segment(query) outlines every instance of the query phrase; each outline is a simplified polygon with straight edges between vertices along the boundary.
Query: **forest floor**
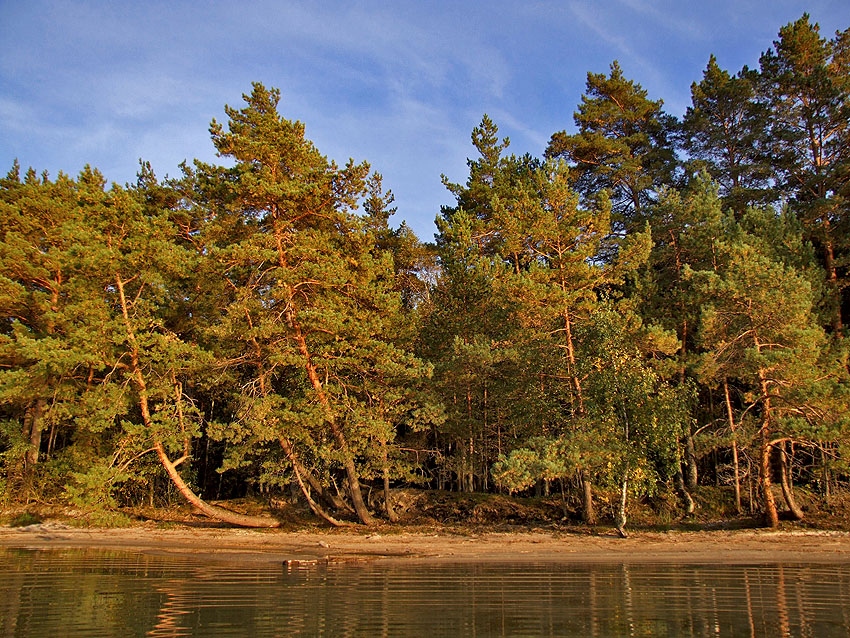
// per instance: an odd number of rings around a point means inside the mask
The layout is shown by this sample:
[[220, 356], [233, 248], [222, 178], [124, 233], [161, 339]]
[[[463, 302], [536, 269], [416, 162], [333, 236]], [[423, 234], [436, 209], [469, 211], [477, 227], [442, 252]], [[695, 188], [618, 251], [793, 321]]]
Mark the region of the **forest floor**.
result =
[[[212, 522], [185, 508], [125, 510], [117, 520], [122, 526], [104, 527], [79, 512], [60, 508], [12, 508], [0, 513], [0, 547], [38, 549], [91, 548], [170, 555], [189, 555], [205, 559], [310, 564], [314, 562], [391, 561], [464, 562], [468, 561], [553, 562], [606, 562], [773, 563], [850, 562], [850, 495], [835, 496], [827, 508], [819, 499], [798, 496], [808, 514], [803, 522], [783, 521], [777, 530], [762, 529], [755, 518], [730, 515], [726, 496], [710, 488], [696, 493], [698, 507], [694, 516], [677, 516], [674, 503], [638, 503], [632, 506], [628, 539], [618, 538], [607, 512], [611, 504], [599, 498], [600, 525], [589, 526], [576, 522], [563, 499], [547, 497], [521, 499], [495, 495], [401, 490], [393, 497], [400, 523], [334, 528], [321, 523], [297, 506], [280, 502], [270, 510], [281, 522], [281, 528], [259, 530], [235, 529]], [[269, 509], [253, 499], [221, 504], [253, 515]]]

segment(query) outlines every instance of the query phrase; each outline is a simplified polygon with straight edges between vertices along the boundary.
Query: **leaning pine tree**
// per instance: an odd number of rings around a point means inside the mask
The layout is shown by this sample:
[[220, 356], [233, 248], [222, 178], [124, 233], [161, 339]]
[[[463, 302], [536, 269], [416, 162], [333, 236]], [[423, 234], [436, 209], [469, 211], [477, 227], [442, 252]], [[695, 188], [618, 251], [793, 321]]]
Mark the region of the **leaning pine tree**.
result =
[[[234, 444], [235, 462], [243, 462], [273, 442], [284, 455], [278, 465], [262, 460], [266, 482], [293, 480], [300, 488], [313, 511], [333, 523], [340, 523], [339, 513], [353, 512], [362, 524], [374, 522], [361, 490], [360, 479], [386, 475], [387, 445], [393, 442], [396, 422], [409, 395], [403, 390], [428, 370], [396, 343], [402, 302], [395, 286], [391, 253], [377, 249], [366, 220], [353, 212], [365, 192], [368, 165], [349, 162], [343, 169], [328, 161], [304, 135], [304, 125], [282, 118], [277, 111], [279, 92], [256, 83], [243, 109], [227, 108], [228, 128], [213, 120], [210, 133], [220, 155], [234, 160], [232, 168], [199, 164], [186, 177], [189, 193], [207, 221], [201, 232], [203, 251], [216, 275], [207, 284], [218, 288], [220, 315], [210, 322], [210, 334], [230, 375], [240, 382], [234, 418], [219, 428], [219, 435]], [[342, 479], [343, 490], [329, 490], [338, 474]]]

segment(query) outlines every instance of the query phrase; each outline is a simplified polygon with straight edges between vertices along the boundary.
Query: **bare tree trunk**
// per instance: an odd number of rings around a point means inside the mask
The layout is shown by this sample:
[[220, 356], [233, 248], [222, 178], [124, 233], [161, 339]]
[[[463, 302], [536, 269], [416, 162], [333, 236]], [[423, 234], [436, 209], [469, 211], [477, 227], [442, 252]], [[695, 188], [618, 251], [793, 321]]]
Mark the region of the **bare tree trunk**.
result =
[[[736, 512], [740, 515], [742, 511], [741, 498], [740, 472], [738, 452], [737, 439], [733, 437], [732, 448], [733, 460], [734, 482]], [[724, 377], [723, 382], [725, 401], [728, 421], [730, 429], [734, 437], [736, 436], [736, 427], [727, 377]]]
[[27, 467], [35, 466], [38, 463], [41, 444], [42, 434], [44, 427], [44, 412], [47, 404], [44, 399], [39, 398], [27, 409], [24, 421], [24, 428], [23, 432], [24, 438], [28, 440], [29, 446], [26, 452], [25, 459]]
[[617, 512], [615, 518], [615, 525], [618, 533], [621, 538], [627, 538], [627, 534], [625, 530], [625, 526], [627, 521], [626, 514], [626, 508], [628, 484], [628, 479], [624, 476], [621, 483], [620, 496]]
[[583, 470], [580, 475], [582, 487], [582, 517], [585, 523], [589, 525], [596, 525], [597, 519], [593, 498], [592, 482], [590, 474], [587, 470]]
[[827, 443], [822, 442], [817, 445], [820, 452], [822, 464], [822, 494], [827, 504], [829, 504], [831, 497], [830, 480], [831, 482], [827, 453], [826, 449]]
[[309, 490], [303, 481], [297, 465], [293, 464], [293, 469], [297, 482], [308, 505], [313, 513], [325, 520], [334, 526], [339, 527], [350, 525], [348, 523], [338, 520], [326, 512], [312, 497]]
[[385, 467], [383, 479], [384, 487], [384, 498], [385, 512], [389, 521], [394, 523], [398, 522], [399, 518], [392, 506], [391, 500], [390, 479], [388, 470]]
[[780, 459], [780, 482], [784, 499], [791, 515], [793, 519], [799, 521], [804, 519], [804, 513], [797, 503], [793, 495], [793, 489], [790, 469], [789, 458], [786, 451], [786, 442], [780, 442], [777, 446], [779, 451]]
[[689, 490], [695, 490], [698, 485], [698, 468], [694, 442], [693, 437], [690, 431], [688, 431], [685, 436], [686, 450], [686, 466], [687, 470], [686, 479], [686, 484]]
[[690, 515], [694, 513], [696, 507], [695, 503], [686, 486], [684, 480], [684, 476], [681, 462], [679, 462], [677, 466], [676, 477], [676, 487], [679, 492], [681, 500], [683, 501], [686, 514]]
[[353, 514], [354, 512], [353, 508], [340, 497], [324, 487], [309, 469], [304, 466], [298, 458], [290, 441], [283, 437], [279, 437], [279, 441], [282, 449], [292, 464], [294, 473], [295, 473], [299, 483], [305, 482], [307, 487], [329, 506], [337, 510]]
[[766, 525], [773, 528], [779, 527], [779, 520], [776, 505], [771, 486], [771, 453], [772, 447], [770, 444], [767, 428], [769, 427], [765, 424], [762, 426], [760, 452], [760, 473], [759, 480], [760, 490], [763, 502], [763, 512]]
[[383, 465], [383, 479], [384, 501], [384, 506], [385, 512], [389, 521], [395, 523], [399, 520], [397, 515], [392, 506], [391, 500], [390, 481], [389, 462], [386, 442], [382, 441]]
[[190, 503], [207, 516], [223, 522], [238, 526], [247, 527], [263, 528], [278, 527], [280, 522], [272, 518], [252, 516], [239, 514], [207, 503], [195, 494], [183, 480], [176, 468], [169, 458], [161, 442], [156, 440], [153, 447], [169, 477], [182, 496]]

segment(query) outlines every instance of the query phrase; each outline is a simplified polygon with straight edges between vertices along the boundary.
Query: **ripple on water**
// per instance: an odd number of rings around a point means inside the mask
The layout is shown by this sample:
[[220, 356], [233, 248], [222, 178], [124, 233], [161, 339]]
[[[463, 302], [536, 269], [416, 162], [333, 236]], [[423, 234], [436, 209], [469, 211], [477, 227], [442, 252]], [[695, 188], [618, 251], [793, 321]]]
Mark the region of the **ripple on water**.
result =
[[850, 564], [816, 565], [749, 565], [476, 563], [450, 564], [318, 564], [290, 565], [247, 564], [88, 549], [46, 551], [0, 550], [0, 630], [7, 636], [423, 636], [703, 636], [726, 635], [817, 636], [850, 635]]

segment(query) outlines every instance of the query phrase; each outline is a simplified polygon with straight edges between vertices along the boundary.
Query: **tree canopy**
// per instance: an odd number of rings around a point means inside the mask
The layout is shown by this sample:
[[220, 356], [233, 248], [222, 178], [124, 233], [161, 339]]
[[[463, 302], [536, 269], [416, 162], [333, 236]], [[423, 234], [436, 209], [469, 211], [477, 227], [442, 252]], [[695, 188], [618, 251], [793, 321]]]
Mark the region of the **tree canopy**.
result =
[[680, 121], [613, 61], [607, 74], [591, 72], [574, 117], [575, 132], [555, 131], [540, 156], [516, 156], [489, 115], [472, 130], [466, 182], [443, 181], [453, 202], [437, 212], [435, 244], [422, 243], [405, 224], [393, 227], [394, 195], [365, 161], [331, 162], [306, 136], [305, 125], [281, 114], [281, 92], [258, 83], [209, 130], [221, 163], [187, 162], [177, 178], [162, 180], [142, 161], [136, 184], [109, 185], [96, 167], [52, 178], [15, 164], [0, 182], [0, 487], [6, 500], [68, 503], [101, 518], [125, 505], [167, 504], [179, 496], [210, 517], [236, 525], [275, 526], [276, 517], [237, 510], [227, 499], [254, 494], [270, 502], [297, 500], [334, 526], [397, 519], [392, 488], [406, 486], [474, 492], [560, 493], [566, 513], [593, 524], [608, 515], [624, 536], [630, 501], [673, 496], [684, 514], [694, 511], [692, 492], [709, 483], [734, 491], [736, 505], [777, 526], [782, 504], [794, 519], [803, 517], [794, 486], [828, 497], [850, 481], [850, 377], [847, 346], [850, 172], [850, 29], [826, 39], [805, 15], [782, 29], [754, 67], [729, 72], [712, 55]]

